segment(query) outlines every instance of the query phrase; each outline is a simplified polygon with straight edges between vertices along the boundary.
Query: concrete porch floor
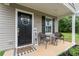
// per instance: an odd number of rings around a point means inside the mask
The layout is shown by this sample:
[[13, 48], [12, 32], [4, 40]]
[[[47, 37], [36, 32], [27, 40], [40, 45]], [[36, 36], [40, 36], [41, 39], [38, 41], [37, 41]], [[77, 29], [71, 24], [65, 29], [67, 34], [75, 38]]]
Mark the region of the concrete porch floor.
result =
[[3, 56], [13, 56], [14, 54], [14, 50], [12, 49], [8, 49], [10, 50], [6, 50]]
[[[72, 43], [70, 42], [64, 41], [64, 44], [63, 41], [59, 41], [57, 46], [51, 45], [53, 44], [48, 44], [47, 49], [45, 49], [45, 45], [41, 44], [43, 45], [37, 46], [37, 50], [33, 51], [32, 52], [21, 55], [22, 56], [55, 56], [61, 53], [66, 50], [72, 46]], [[8, 50], [10, 51], [6, 51], [4, 55], [5, 56], [12, 56], [13, 54], [13, 50]]]
[[47, 49], [45, 49], [45, 45], [41, 45], [37, 47], [37, 50], [31, 53], [23, 55], [24, 56], [55, 56], [63, 52], [72, 46], [72, 43], [70, 42], [65, 41], [63, 44], [63, 41], [59, 41], [57, 46], [51, 45], [53, 44], [48, 44]]

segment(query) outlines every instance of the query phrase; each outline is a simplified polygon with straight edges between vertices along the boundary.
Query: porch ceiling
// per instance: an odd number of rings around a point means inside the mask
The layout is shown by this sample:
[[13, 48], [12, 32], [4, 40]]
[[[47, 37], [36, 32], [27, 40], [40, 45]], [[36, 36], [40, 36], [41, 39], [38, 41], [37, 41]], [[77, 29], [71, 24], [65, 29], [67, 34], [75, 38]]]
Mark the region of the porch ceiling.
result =
[[73, 13], [72, 11], [63, 4], [61, 3], [19, 3], [19, 5], [25, 6], [39, 11], [47, 14], [59, 17], [69, 15]]

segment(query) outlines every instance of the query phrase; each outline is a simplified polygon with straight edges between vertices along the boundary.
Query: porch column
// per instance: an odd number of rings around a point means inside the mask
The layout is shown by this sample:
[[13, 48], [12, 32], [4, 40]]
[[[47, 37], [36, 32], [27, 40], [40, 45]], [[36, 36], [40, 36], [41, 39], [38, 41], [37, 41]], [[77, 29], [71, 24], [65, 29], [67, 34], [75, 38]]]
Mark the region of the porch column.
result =
[[75, 21], [76, 15], [74, 13], [72, 16], [72, 45], [73, 45], [77, 44], [75, 42]]
[[58, 32], [58, 27], [59, 19], [56, 19], [55, 22], [55, 30], [54, 28], [55, 32]]

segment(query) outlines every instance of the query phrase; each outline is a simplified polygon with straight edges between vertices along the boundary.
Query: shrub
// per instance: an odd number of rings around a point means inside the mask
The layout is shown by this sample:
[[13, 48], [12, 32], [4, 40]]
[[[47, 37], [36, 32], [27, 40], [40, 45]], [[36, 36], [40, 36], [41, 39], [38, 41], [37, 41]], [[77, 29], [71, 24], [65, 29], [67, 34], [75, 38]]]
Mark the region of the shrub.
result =
[[75, 47], [69, 49], [69, 51], [70, 55], [75, 56], [79, 56], [79, 46], [75, 46]]
[[4, 52], [5, 51], [0, 51], [0, 56], [3, 56]]

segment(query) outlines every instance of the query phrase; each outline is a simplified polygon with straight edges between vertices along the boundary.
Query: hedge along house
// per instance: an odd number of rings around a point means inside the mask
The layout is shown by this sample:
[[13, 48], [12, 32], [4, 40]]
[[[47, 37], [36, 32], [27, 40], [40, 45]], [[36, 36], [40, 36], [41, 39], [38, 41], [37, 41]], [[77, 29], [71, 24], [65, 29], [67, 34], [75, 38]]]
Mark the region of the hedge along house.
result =
[[[0, 50], [4, 50], [14, 48], [20, 48], [24, 46], [33, 45], [33, 43], [36, 43], [38, 46], [38, 40], [35, 40], [35, 35], [34, 37], [35, 30], [37, 33], [42, 32], [49, 35], [50, 34], [55, 33], [53, 32], [58, 32], [58, 20], [62, 17], [68, 15], [72, 15], [72, 24], [73, 22], [72, 27], [72, 43], [74, 46], [75, 42], [75, 12], [76, 12], [74, 7], [73, 4], [67, 3], [69, 4], [50, 3], [44, 3], [46, 4], [42, 3], [20, 3], [14, 4], [11, 3], [7, 4], [0, 4]], [[47, 21], [50, 24], [48, 25], [47, 26]], [[26, 39], [27, 37], [27, 41]], [[25, 20], [26, 19], [28, 20]]]

